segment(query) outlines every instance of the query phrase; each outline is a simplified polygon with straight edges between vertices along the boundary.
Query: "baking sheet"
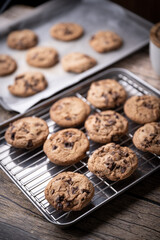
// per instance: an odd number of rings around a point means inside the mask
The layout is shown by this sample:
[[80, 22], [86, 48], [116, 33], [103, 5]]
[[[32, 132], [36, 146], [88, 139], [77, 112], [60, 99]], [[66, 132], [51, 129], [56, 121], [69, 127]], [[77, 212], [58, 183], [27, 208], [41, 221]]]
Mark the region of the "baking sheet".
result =
[[[46, 98], [67, 87], [78, 82], [84, 78], [106, 67], [123, 58], [148, 43], [149, 39], [149, 29], [151, 28], [152, 24], [119, 6], [109, 1], [102, 0], [98, 1], [94, 0], [83, 0], [77, 4], [72, 8], [66, 10], [61, 7], [61, 11], [58, 16], [54, 14], [54, 1], [47, 3], [39, 8], [34, 17], [34, 11], [32, 11], [32, 19], [29, 15], [28, 24], [27, 26], [27, 18], [21, 21], [19, 25], [16, 24], [17, 28], [23, 28], [24, 26], [34, 30], [39, 37], [39, 46], [53, 46], [59, 53], [60, 60], [65, 55], [71, 52], [81, 52], [89, 55], [95, 58], [98, 63], [95, 67], [80, 74], [66, 73], [62, 68], [60, 63], [53, 67], [48, 69], [42, 69], [28, 66], [25, 60], [27, 51], [22, 51], [12, 50], [7, 47], [5, 42], [5, 38], [1, 37], [0, 43], [1, 53], [5, 53], [14, 57], [18, 64], [18, 70], [13, 74], [6, 77], [0, 78], [0, 102], [4, 108], [22, 113], [41, 100]], [[48, 82], [48, 88], [42, 92], [30, 97], [22, 98], [15, 97], [10, 94], [7, 88], [8, 85], [13, 83], [14, 77], [18, 74], [26, 71], [40, 71], [45, 75]], [[118, 50], [102, 54], [97, 53], [90, 47], [89, 42], [90, 37], [98, 30], [111, 30], [116, 32], [123, 38], [124, 42], [123, 46]], [[83, 37], [75, 41], [69, 42], [63, 42], [52, 39], [49, 34], [49, 30], [53, 24], [64, 21], [75, 22], [84, 27], [85, 33]], [[37, 25], [38, 19], [41, 19], [41, 13], [46, 14], [48, 19], [39, 25]]]

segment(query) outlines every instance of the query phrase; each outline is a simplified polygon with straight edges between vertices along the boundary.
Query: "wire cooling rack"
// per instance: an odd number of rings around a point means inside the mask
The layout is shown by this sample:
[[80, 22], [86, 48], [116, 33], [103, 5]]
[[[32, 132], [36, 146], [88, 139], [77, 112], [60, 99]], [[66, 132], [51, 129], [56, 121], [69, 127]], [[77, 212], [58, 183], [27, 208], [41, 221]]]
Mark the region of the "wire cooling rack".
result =
[[[94, 150], [102, 145], [90, 141], [90, 149], [87, 153], [86, 157], [78, 163], [67, 167], [58, 166], [49, 161], [49, 160], [44, 153], [42, 147], [32, 150], [28, 150], [16, 149], [7, 144], [4, 138], [4, 134], [10, 122], [15, 119], [15, 117], [8, 121], [2, 126], [0, 134], [0, 159], [1, 167], [12, 180], [39, 210], [49, 221], [60, 226], [68, 226], [74, 223], [98, 208], [129, 188], [160, 167], [160, 157], [150, 153], [142, 152], [135, 148], [132, 142], [132, 137], [135, 131], [140, 125], [137, 124], [128, 119], [129, 125], [129, 132], [117, 142], [121, 145], [129, 147], [136, 153], [139, 160], [138, 169], [129, 178], [122, 181], [111, 182], [111, 181], [96, 176], [89, 171], [87, 167], [87, 163], [88, 157], [92, 154]], [[47, 184], [54, 176], [63, 171], [71, 171], [83, 174], [90, 179], [94, 186], [95, 190], [95, 194], [90, 204], [82, 210], [77, 212], [65, 212], [56, 210], [45, 200], [44, 193], [44, 189]], [[91, 82], [101, 79], [108, 78], [113, 78], [120, 82], [126, 90], [129, 96], [136, 95], [149, 94], [159, 96], [159, 91], [148, 85], [131, 73], [123, 69], [111, 69], [92, 77], [88, 78], [83, 82], [78, 84], [70, 89], [66, 90], [33, 108], [24, 115], [18, 115], [18, 117], [27, 116], [34, 116], [39, 117], [45, 120], [49, 127], [50, 134], [62, 129], [52, 121], [49, 116], [49, 110], [52, 104], [59, 98], [72, 95], [82, 99], [83, 101], [87, 101], [86, 98], [87, 92]], [[123, 108], [122, 106], [115, 110], [124, 116]], [[92, 113], [101, 111], [92, 106], [91, 105]], [[83, 125], [80, 129], [85, 132]]]

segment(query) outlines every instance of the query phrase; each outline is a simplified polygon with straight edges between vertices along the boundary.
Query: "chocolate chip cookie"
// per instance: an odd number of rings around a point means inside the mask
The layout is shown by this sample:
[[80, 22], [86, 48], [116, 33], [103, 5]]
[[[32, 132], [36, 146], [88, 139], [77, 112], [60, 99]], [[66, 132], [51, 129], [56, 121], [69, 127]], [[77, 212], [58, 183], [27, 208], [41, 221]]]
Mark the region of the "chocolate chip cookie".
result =
[[122, 46], [123, 42], [122, 38], [119, 35], [114, 32], [108, 31], [100, 31], [95, 34], [95, 36], [94, 34], [90, 40], [90, 44], [92, 48], [96, 51], [100, 53], [104, 53], [107, 52], [120, 48]]
[[151, 122], [156, 121], [160, 118], [160, 98], [154, 97], [156, 96], [143, 95], [141, 96], [134, 96], [128, 99], [125, 103], [124, 107], [124, 111], [128, 118], [129, 118], [133, 121], [140, 124], [143, 124]]
[[83, 175], [78, 173], [70, 172], [62, 172], [64, 173], [60, 173], [50, 181], [47, 185], [45, 189], [45, 197], [48, 202], [57, 210], [70, 211], [78, 211], [85, 207], [91, 200], [94, 194], [94, 189], [93, 185], [86, 176]]
[[15, 81], [13, 85], [9, 85], [8, 88], [11, 94], [20, 97], [27, 97], [33, 95], [34, 95], [39, 92], [44, 90], [47, 86], [47, 82], [43, 74], [39, 72], [25, 72], [27, 73], [19, 74], [19, 75], [15, 77]]
[[9, 56], [4, 54], [0, 54], [0, 76], [3, 76], [8, 75], [12, 73], [17, 69], [17, 65], [15, 60], [11, 57]]
[[38, 38], [36, 34], [32, 31], [28, 29], [22, 29], [24, 30], [19, 30], [11, 32], [8, 36], [7, 41], [8, 46], [11, 48], [19, 50], [23, 50], [28, 49], [37, 45], [38, 41]]
[[62, 64], [63, 69], [68, 72], [79, 73], [83, 72], [95, 66], [96, 64], [96, 60], [93, 58], [85, 54], [80, 53], [76, 52], [75, 53], [71, 53], [63, 57], [61, 62]]
[[40, 46], [42, 47], [37, 47], [33, 48], [28, 51], [26, 59], [29, 65], [36, 67], [43, 68], [48, 68], [54, 66], [58, 61], [58, 54], [56, 50], [54, 48], [50, 47], [44, 47]]
[[123, 116], [118, 113], [114, 111], [109, 110], [107, 111], [103, 111], [99, 113], [93, 114], [95, 115], [90, 115], [86, 121], [85, 122], [85, 127], [90, 138], [92, 140], [99, 143], [108, 143], [114, 141], [118, 141], [120, 137], [126, 134], [128, 130], [128, 122]]
[[113, 79], [104, 79], [106, 80], [102, 80], [95, 82], [92, 83], [88, 92], [87, 96], [87, 100], [94, 106], [101, 109], [110, 109], [115, 108], [121, 105], [126, 100], [126, 96], [127, 96], [125, 89], [115, 80]]
[[156, 122], [151, 122], [153, 123], [148, 123], [141, 127], [134, 133], [133, 140], [134, 145], [139, 149], [143, 151], [146, 151], [160, 155], [160, 123]]
[[89, 105], [80, 99], [76, 97], [67, 97], [59, 100], [53, 104], [50, 110], [50, 115], [51, 119], [57, 123], [59, 125], [63, 127], [74, 127], [79, 125], [83, 123], [89, 114], [90, 113], [90, 109]]
[[121, 180], [126, 178], [130, 176], [135, 170], [136, 169], [138, 164], [138, 160], [136, 155], [130, 148], [126, 147], [122, 147], [119, 145], [114, 144], [116, 143], [109, 143], [97, 149], [91, 156], [88, 161], [88, 168], [91, 172], [100, 177], [105, 177], [110, 180], [113, 181]]
[[49, 133], [48, 127], [46, 122], [43, 120], [39, 118], [35, 117], [27, 117], [14, 121], [16, 122], [11, 123], [5, 134], [5, 138], [7, 142], [8, 143], [14, 147], [17, 148], [21, 148], [30, 149], [38, 147], [42, 145], [46, 139]]
[[50, 33], [52, 37], [58, 40], [65, 41], [71, 41], [76, 39], [82, 36], [83, 34], [83, 29], [80, 25], [73, 23], [59, 23], [55, 25], [50, 29]]
[[83, 132], [77, 129], [71, 128], [67, 129], [61, 130], [51, 135], [51, 137], [45, 141], [43, 149], [50, 161], [58, 165], [60, 165], [64, 166], [73, 164], [80, 161], [81, 160], [85, 157], [86, 153], [89, 149], [89, 142], [87, 138]]

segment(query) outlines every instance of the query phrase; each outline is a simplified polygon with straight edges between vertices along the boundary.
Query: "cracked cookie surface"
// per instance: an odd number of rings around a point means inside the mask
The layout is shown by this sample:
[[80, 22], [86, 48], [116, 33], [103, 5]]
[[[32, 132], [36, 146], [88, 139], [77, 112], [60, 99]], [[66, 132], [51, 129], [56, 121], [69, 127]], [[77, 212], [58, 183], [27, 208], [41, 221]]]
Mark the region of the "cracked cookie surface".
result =
[[17, 69], [17, 65], [15, 60], [11, 57], [9, 55], [1, 54], [0, 55], [0, 76], [4, 76], [8, 75], [12, 73]]
[[96, 51], [100, 53], [103, 53], [118, 49], [119, 48], [122, 46], [123, 42], [122, 38], [117, 34], [115, 32], [109, 31], [100, 31], [93, 35], [89, 42], [92, 48]]
[[39, 118], [35, 117], [27, 117], [18, 120], [10, 124], [10, 125], [5, 134], [5, 138], [7, 142], [8, 143], [14, 147], [17, 148], [21, 148], [30, 149], [38, 147], [42, 145], [46, 139], [49, 133], [48, 127], [46, 122], [43, 120]]
[[110, 109], [115, 108], [121, 105], [126, 99], [126, 97], [127, 95], [125, 90], [116, 80], [112, 79], [107, 79], [98, 81], [92, 83], [89, 89], [87, 96], [87, 100], [94, 106], [98, 108], [104, 109]]
[[79, 25], [75, 23], [57, 23], [59, 24], [55, 24], [50, 30], [50, 33], [52, 37], [58, 40], [65, 41], [71, 41], [76, 39], [82, 36], [83, 34], [83, 28]]
[[89, 149], [89, 142], [87, 138], [83, 132], [77, 129], [72, 128], [68, 128], [68, 129], [61, 130], [51, 135], [51, 137], [45, 141], [43, 148], [44, 151], [47, 156], [50, 160], [52, 162], [58, 165], [66, 166], [78, 162], [83, 159], [86, 155], [86, 151], [90, 150]]
[[118, 141], [121, 136], [125, 135], [128, 130], [128, 122], [123, 116], [118, 113], [114, 111], [109, 110], [107, 111], [103, 111], [99, 113], [93, 114], [95, 115], [90, 115], [86, 121], [85, 122], [85, 127], [90, 138], [92, 140], [99, 143], [108, 143], [114, 141]]
[[83, 72], [95, 66], [97, 62], [96, 61], [95, 59], [85, 54], [77, 52], [73, 53], [71, 53], [63, 57], [61, 62], [62, 62], [63, 69], [68, 72], [79, 73]]
[[25, 72], [27, 73], [19, 74], [19, 75], [15, 77], [15, 81], [13, 85], [9, 85], [8, 88], [11, 94], [20, 97], [27, 97], [33, 95], [34, 95], [39, 92], [44, 90], [47, 86], [47, 82], [43, 74], [39, 72]]
[[60, 173], [50, 181], [47, 185], [45, 189], [45, 197], [48, 202], [57, 210], [70, 211], [70, 210], [74, 211], [78, 211], [85, 207], [91, 200], [94, 194], [94, 189], [93, 185], [87, 177], [81, 174], [72, 172], [64, 172]]
[[76, 97], [67, 97], [59, 100], [53, 104], [50, 110], [50, 115], [51, 119], [57, 123], [59, 125], [63, 127], [74, 127], [79, 125], [83, 123], [89, 114], [90, 112], [90, 106], [86, 103], [80, 99]]
[[54, 48], [50, 47], [44, 47], [41, 46], [33, 48], [29, 50], [28, 50], [26, 59], [29, 65], [36, 67], [43, 68], [48, 68], [54, 66], [58, 61], [58, 54], [56, 50]]
[[160, 98], [158, 98], [154, 96], [147, 95], [144, 95], [140, 96], [134, 96], [128, 99], [125, 103], [124, 107], [124, 111], [128, 118], [129, 118], [135, 122], [141, 124], [149, 123], [150, 122], [157, 121], [160, 117]]
[[146, 152], [146, 151], [160, 155], [160, 123], [156, 122], [151, 122], [153, 123], [148, 123], [141, 127], [134, 133], [133, 140], [134, 145], [139, 149]]
[[8, 46], [11, 48], [19, 50], [23, 50], [28, 49], [37, 45], [38, 41], [38, 37], [37, 36], [33, 31], [28, 29], [23, 29], [25, 30], [19, 30], [11, 32], [8, 36], [7, 41]]
[[134, 172], [137, 167], [138, 163], [138, 160], [136, 155], [130, 148], [126, 147], [122, 147], [119, 145], [114, 144], [116, 143], [109, 143], [97, 149], [91, 156], [88, 161], [88, 168], [91, 172], [100, 177], [105, 177], [112, 181], [115, 181], [124, 179], [128, 177]]

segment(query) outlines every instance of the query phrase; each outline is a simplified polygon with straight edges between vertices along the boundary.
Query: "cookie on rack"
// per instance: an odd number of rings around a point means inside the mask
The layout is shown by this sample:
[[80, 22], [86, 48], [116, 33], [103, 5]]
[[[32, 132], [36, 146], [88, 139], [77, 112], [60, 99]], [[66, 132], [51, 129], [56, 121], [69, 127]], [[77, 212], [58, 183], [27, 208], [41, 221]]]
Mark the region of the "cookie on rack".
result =
[[134, 134], [133, 138], [133, 142], [136, 147], [137, 148], [145, 152], [149, 152], [154, 153], [158, 155], [160, 155], [160, 123], [156, 122], [150, 122], [152, 123], [148, 123], [138, 129]]
[[89, 202], [90, 202], [94, 195], [94, 187], [90, 180], [85, 176], [79, 173], [71, 172], [64, 172], [60, 173], [52, 179], [50, 180], [45, 189], [45, 197], [48, 202], [57, 210], [70, 211], [79, 211], [86, 206], [87, 206]]
[[91, 37], [90, 42], [89, 42], [92, 48], [99, 53], [103, 53], [118, 49], [122, 46], [123, 42], [122, 38], [117, 34], [115, 32], [109, 31], [99, 31]]
[[130, 176], [136, 169], [138, 165], [138, 159], [136, 155], [131, 149], [127, 147], [123, 147], [114, 143], [109, 143], [97, 149], [91, 156], [88, 161], [88, 169], [93, 173], [99, 177], [106, 178], [112, 181], [115, 181], [124, 179]]
[[89, 114], [90, 112], [90, 108], [88, 104], [83, 101], [79, 98], [75, 97], [65, 97], [67, 98], [63, 98], [54, 103], [50, 109], [50, 116], [52, 120], [62, 127], [74, 127], [79, 125], [83, 123]]
[[114, 111], [109, 110], [107, 111], [103, 111], [99, 113], [95, 113], [95, 114], [89, 116], [85, 122], [85, 127], [90, 138], [92, 140], [99, 143], [108, 143], [114, 141], [118, 141], [120, 137], [121, 137], [127, 133], [128, 129], [128, 122], [123, 116], [118, 113]]
[[40, 47], [31, 48], [33, 49], [28, 50], [26, 59], [28, 64], [34, 67], [45, 68], [49, 68], [55, 65], [58, 61], [58, 54], [56, 50], [54, 48], [50, 47], [38, 46]]
[[37, 45], [38, 41], [38, 38], [36, 34], [31, 30], [27, 29], [22, 29], [24, 30], [19, 30], [11, 32], [8, 36], [7, 41], [8, 46], [13, 49], [21, 50], [25, 50], [33, 47]]
[[43, 148], [43, 149], [50, 161], [58, 165], [66, 166], [69, 165], [76, 163], [83, 159], [86, 155], [86, 153], [89, 149], [89, 142], [85, 134], [81, 131], [77, 129], [73, 128], [69, 128], [67, 129], [61, 130], [51, 135], [51, 137], [45, 141]]
[[42, 145], [46, 139], [49, 133], [49, 130], [46, 122], [43, 120], [39, 118], [35, 117], [26, 117], [15, 121], [12, 123], [10, 125], [5, 134], [5, 138], [7, 142], [8, 143], [14, 147], [16, 148], [20, 148], [29, 149], [36, 148]]
[[39, 72], [26, 72], [24, 73], [19, 75], [15, 77], [15, 81], [13, 85], [9, 85], [8, 88], [11, 94], [15, 96], [22, 97], [27, 97], [33, 95], [34, 95], [39, 92], [44, 90], [47, 86], [47, 82], [43, 74]]
[[117, 107], [121, 105], [126, 100], [126, 96], [127, 96], [126, 92], [122, 85], [117, 82], [116, 80], [112, 79], [107, 79], [98, 81], [92, 83], [89, 89], [87, 96], [87, 100], [94, 106], [101, 109], [112, 109]]
[[63, 69], [68, 72], [79, 73], [83, 72], [95, 66], [97, 62], [96, 61], [95, 59], [85, 54], [77, 52], [73, 52], [75, 53], [71, 53], [63, 57], [61, 62], [62, 64]]
[[76, 39], [82, 36], [83, 34], [83, 28], [79, 25], [75, 23], [71, 23], [67, 22], [69, 23], [60, 23], [56, 24], [50, 29], [50, 33], [52, 37], [58, 40], [65, 41], [71, 41]]
[[13, 58], [8, 55], [2, 54], [0, 54], [0, 76], [4, 76], [12, 74], [17, 68], [17, 66], [16, 62]]
[[154, 96], [147, 95], [143, 95], [141, 96], [133, 96], [126, 101], [124, 107], [124, 111], [128, 118], [137, 123], [142, 124], [143, 124], [156, 121], [160, 118], [160, 98], [158, 98]]

